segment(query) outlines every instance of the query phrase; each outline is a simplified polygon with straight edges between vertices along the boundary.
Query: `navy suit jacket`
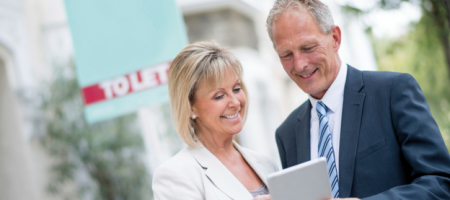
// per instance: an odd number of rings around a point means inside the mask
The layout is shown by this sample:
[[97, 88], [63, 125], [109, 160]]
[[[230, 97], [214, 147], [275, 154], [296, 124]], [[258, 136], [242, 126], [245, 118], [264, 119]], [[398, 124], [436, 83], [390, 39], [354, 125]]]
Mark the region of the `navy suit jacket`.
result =
[[[348, 65], [347, 79], [345, 84], [339, 155], [339, 181], [340, 197], [355, 197], [368, 199], [408, 199], [450, 199], [450, 156], [437, 125], [429, 110], [428, 104], [418, 84], [412, 76], [408, 74], [389, 72], [360, 71]], [[276, 131], [276, 140], [283, 168], [290, 167], [301, 163], [310, 160], [310, 126], [311, 104], [308, 100], [290, 114], [290, 115]]]

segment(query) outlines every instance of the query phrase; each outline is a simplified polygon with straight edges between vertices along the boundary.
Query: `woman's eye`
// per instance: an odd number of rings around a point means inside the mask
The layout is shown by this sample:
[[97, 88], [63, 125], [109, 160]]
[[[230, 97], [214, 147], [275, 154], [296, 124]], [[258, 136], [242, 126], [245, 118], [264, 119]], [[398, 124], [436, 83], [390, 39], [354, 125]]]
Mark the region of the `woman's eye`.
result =
[[241, 89], [242, 88], [237, 88], [233, 90], [233, 92], [238, 93]]
[[214, 98], [214, 99], [218, 100], [223, 98], [224, 95], [220, 95]]

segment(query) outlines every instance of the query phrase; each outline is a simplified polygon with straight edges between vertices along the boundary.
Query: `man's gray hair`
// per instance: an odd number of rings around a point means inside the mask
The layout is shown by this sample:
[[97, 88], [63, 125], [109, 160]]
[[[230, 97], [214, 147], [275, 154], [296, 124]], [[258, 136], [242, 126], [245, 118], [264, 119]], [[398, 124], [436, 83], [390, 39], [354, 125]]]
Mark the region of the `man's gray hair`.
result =
[[323, 4], [321, 1], [317, 0], [277, 0], [274, 5], [270, 12], [266, 22], [267, 30], [270, 38], [273, 43], [272, 27], [273, 23], [277, 20], [282, 13], [296, 7], [300, 11], [309, 11], [320, 29], [324, 34], [329, 34], [332, 30], [333, 25], [334, 27], [334, 22], [330, 11], [327, 5]]

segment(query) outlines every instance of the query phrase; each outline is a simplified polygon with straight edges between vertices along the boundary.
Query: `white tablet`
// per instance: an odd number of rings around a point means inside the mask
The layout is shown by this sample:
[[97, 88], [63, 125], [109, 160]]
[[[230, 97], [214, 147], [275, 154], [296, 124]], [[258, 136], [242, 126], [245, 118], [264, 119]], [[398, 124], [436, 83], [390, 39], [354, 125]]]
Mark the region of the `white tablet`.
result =
[[284, 170], [273, 173], [268, 176], [268, 187], [272, 200], [321, 200], [333, 197], [332, 196], [326, 164], [326, 159], [322, 157], [317, 159], [313, 160], [288, 168]]

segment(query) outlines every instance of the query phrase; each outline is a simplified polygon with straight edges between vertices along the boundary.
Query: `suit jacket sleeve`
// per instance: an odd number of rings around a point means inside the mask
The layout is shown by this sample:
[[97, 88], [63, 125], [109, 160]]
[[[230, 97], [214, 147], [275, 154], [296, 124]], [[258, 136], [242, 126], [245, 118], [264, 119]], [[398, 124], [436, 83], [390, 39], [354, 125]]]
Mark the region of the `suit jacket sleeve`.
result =
[[449, 153], [445, 145], [438, 127], [430, 112], [427, 102], [418, 84], [412, 76], [408, 74], [401, 74], [394, 80], [391, 90], [391, 98], [390, 102], [393, 127], [396, 133], [404, 158], [411, 168], [411, 183], [406, 185], [398, 186], [379, 194], [364, 199], [369, 200], [397, 199], [401, 200], [405, 199], [450, 199], [450, 158]]
[[282, 141], [279, 137], [278, 129], [275, 135], [276, 139], [276, 141], [277, 145], [280, 158], [282, 166], [283, 169], [287, 168], [286, 152], [285, 151]]
[[199, 191], [188, 177], [178, 170], [169, 166], [165, 166], [157, 169], [154, 174], [153, 179], [152, 187], [155, 200], [176, 200], [197, 199], [201, 200], [202, 199], [206, 199], [202, 196], [202, 192]]

